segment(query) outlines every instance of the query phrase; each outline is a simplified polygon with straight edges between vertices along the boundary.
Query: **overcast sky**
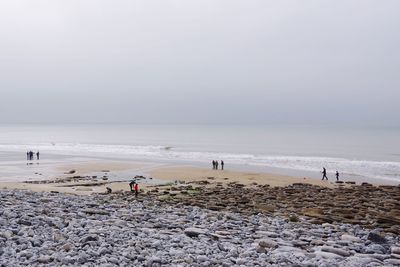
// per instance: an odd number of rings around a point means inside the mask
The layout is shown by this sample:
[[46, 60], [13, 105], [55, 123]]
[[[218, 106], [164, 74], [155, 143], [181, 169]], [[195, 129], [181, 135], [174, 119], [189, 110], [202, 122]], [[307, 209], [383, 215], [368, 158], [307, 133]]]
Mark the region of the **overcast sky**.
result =
[[145, 0], [141, 1], [65, 0], [32, 1], [4, 0], [0, 2], [0, 123], [56, 122], [63, 123], [87, 122], [146, 123], [256, 123], [343, 124], [400, 125], [400, 0], [359, 0], [257, 1], [211, 0], [191, 1]]

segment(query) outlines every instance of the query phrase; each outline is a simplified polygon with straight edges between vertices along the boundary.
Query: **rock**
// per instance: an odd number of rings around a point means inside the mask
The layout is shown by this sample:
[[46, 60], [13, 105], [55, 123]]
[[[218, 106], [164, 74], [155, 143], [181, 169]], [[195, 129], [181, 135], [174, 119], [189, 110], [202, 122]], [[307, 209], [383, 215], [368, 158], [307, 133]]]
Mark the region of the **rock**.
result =
[[106, 215], [110, 216], [110, 212], [106, 211], [107, 210], [93, 209], [84, 209], [83, 212], [91, 215]]
[[400, 259], [387, 259], [389, 260], [385, 260], [384, 263], [390, 265], [388, 264], [395, 266], [400, 266]]
[[365, 250], [364, 248], [365, 253], [372, 254], [385, 254], [387, 251], [387, 249], [381, 245], [379, 244], [371, 244], [367, 246], [366, 245]]
[[76, 259], [68, 255], [64, 257], [62, 257], [61, 262], [66, 265], [73, 264], [76, 262]]
[[67, 252], [71, 251], [73, 247], [71, 243], [67, 243], [65, 244], [60, 248], [63, 250], [66, 252]]
[[82, 264], [86, 263], [89, 257], [85, 252], [80, 253], [78, 256], [78, 260], [77, 258], [78, 263]]
[[162, 261], [161, 258], [153, 256], [153, 257], [150, 258], [147, 262], [146, 266], [153, 266], [153, 264], [156, 264], [161, 265]]
[[53, 240], [57, 242], [64, 240], [65, 240], [64, 236], [59, 232], [54, 232], [53, 235]]
[[362, 254], [358, 253], [353, 256], [355, 256], [361, 258], [365, 258], [376, 259], [380, 261], [383, 261], [389, 258], [390, 257], [389, 255], [379, 254]]
[[323, 246], [322, 248], [321, 246], [321, 251], [326, 252], [332, 253], [345, 257], [347, 257], [351, 255], [351, 253], [347, 251], [340, 249], [332, 247], [327, 246]]
[[107, 262], [112, 263], [115, 265], [119, 265], [120, 263], [120, 261], [115, 257], [112, 256], [107, 258]]
[[101, 256], [109, 254], [112, 254], [112, 251], [109, 249], [104, 247], [102, 248], [98, 251], [99, 256], [100, 255]]
[[359, 238], [352, 235], [345, 234], [341, 236], [341, 240], [343, 240], [353, 242], [359, 243], [363, 241]]
[[19, 219], [18, 221], [18, 225], [19, 224], [27, 226], [31, 226], [32, 224], [32, 222], [28, 220], [23, 219]]
[[4, 237], [5, 239], [9, 239], [13, 236], [13, 232], [9, 230], [7, 230], [3, 232], [0, 232], [0, 237]]
[[[29, 259], [33, 257], [33, 253], [28, 251], [24, 251], [20, 253], [20, 257], [26, 257], [24, 258]], [[0, 254], [1, 256], [1, 252]]]
[[199, 262], [203, 262], [208, 261], [208, 257], [203, 255], [199, 255], [198, 257], [197, 255], [197, 261]]
[[313, 253], [318, 257], [326, 259], [330, 259], [341, 258], [343, 257], [335, 253], [321, 251], [317, 251]]
[[265, 248], [265, 247], [258, 246], [256, 249], [256, 252], [259, 253], [266, 253], [267, 251]]
[[196, 228], [192, 227], [193, 228], [186, 228], [184, 231], [185, 234], [190, 237], [196, 237], [202, 234], [206, 234], [206, 231], [205, 230], [200, 228]]
[[99, 240], [98, 236], [94, 235], [88, 235], [84, 237], [79, 241], [82, 244], [84, 244], [91, 241], [97, 241]]
[[391, 253], [400, 255], [400, 247], [394, 246], [392, 246], [391, 249]]
[[387, 242], [386, 238], [376, 233], [372, 232], [370, 232], [368, 236], [368, 240], [369, 240], [375, 243], [382, 244], [387, 243]]
[[325, 241], [324, 241], [320, 239], [315, 239], [313, 240], [312, 240], [310, 244], [316, 246], [321, 246], [325, 244]]
[[279, 237], [279, 234], [275, 233], [276, 232], [264, 231], [257, 231], [256, 233], [261, 236], [263, 236], [271, 238], [275, 238]]
[[40, 256], [37, 260], [37, 262], [45, 264], [49, 263], [53, 261], [53, 258], [48, 256]]
[[263, 239], [259, 241], [258, 245], [263, 248], [274, 248], [278, 247], [278, 243], [274, 241], [271, 239]]
[[223, 244], [219, 243], [218, 242], [217, 247], [220, 249], [218, 250], [225, 252], [229, 250], [227, 249], [226, 248]]

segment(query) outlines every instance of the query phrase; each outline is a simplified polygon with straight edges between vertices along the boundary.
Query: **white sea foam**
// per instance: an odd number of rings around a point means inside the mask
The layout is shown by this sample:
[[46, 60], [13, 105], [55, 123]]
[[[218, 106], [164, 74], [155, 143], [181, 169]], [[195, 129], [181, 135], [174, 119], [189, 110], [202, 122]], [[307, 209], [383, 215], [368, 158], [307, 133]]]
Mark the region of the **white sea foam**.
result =
[[0, 145], [1, 151], [17, 151], [22, 153], [32, 148], [46, 153], [76, 156], [82, 156], [137, 159], [154, 160], [189, 161], [193, 162], [208, 162], [212, 160], [223, 160], [230, 164], [246, 165], [251, 166], [280, 168], [305, 171], [318, 172], [323, 166], [332, 171], [338, 170], [343, 174], [379, 179], [383, 179], [396, 181], [400, 181], [400, 162], [389, 162], [345, 159], [347, 158], [319, 157], [295, 156], [269, 155], [236, 153], [225, 153], [186, 151], [170, 148], [166, 149], [166, 146], [141, 146], [125, 145], [83, 144], [61, 143], [57, 144], [45, 143], [38, 143], [34, 144], [6, 144]]

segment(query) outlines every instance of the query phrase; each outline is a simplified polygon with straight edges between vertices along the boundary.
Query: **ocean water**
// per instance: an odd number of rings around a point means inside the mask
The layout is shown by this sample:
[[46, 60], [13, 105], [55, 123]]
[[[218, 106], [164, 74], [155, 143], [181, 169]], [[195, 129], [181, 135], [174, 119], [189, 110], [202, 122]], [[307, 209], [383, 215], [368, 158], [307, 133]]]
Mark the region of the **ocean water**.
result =
[[207, 166], [213, 160], [225, 160], [226, 167], [233, 166], [237, 170], [253, 170], [286, 174], [319, 177], [322, 167], [326, 167], [331, 175], [338, 169], [342, 177], [362, 177], [396, 182], [400, 182], [400, 129], [319, 127], [313, 126], [295, 126], [199, 125], [111, 125], [0, 125], [0, 177], [15, 173], [18, 164], [26, 164], [26, 150], [40, 151], [42, 160], [46, 164], [94, 159], [110, 159], [139, 160]]

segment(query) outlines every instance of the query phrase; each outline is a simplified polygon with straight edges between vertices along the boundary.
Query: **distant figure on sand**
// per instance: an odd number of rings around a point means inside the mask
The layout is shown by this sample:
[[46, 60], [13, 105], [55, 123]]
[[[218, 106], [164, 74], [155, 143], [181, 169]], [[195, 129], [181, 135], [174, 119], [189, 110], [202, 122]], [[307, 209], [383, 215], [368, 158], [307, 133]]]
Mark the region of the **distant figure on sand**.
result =
[[136, 183], [135, 180], [132, 180], [129, 184], [131, 192], [132, 190], [133, 192], [133, 188]]
[[33, 160], [33, 156], [34, 154], [31, 150], [29, 153], [29, 159], [32, 160]]
[[224, 162], [225, 161], [221, 160], [221, 170], [224, 170]]
[[37, 160], [41, 159], [40, 158], [40, 155], [39, 150], [36, 154]]
[[215, 160], [212, 161], [213, 169], [214, 171], [215, 168]]
[[218, 163], [219, 165], [218, 161], [215, 161], [215, 169], [218, 170]]
[[339, 173], [340, 172], [336, 171], [336, 178], [338, 182], [339, 180]]
[[139, 191], [138, 185], [139, 184], [135, 183], [134, 187], [135, 193], [136, 198], [138, 195], [138, 189]]
[[27, 160], [29, 160], [29, 155], [30, 157], [29, 151], [27, 151]]
[[323, 174], [322, 180], [324, 180], [326, 177], [326, 180], [328, 180], [326, 168], [323, 168], [322, 174]]

